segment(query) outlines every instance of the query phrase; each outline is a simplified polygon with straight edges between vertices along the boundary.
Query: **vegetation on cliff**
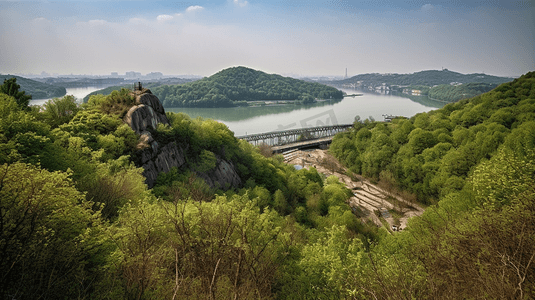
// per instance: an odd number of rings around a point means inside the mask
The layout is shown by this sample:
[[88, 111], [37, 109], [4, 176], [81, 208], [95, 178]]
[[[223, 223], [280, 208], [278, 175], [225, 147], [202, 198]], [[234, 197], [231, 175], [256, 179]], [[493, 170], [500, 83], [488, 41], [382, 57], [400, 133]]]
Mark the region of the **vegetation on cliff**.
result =
[[164, 85], [151, 90], [160, 99], [165, 107], [225, 107], [239, 105], [246, 105], [246, 101], [261, 100], [294, 100], [299, 103], [311, 103], [318, 99], [343, 99], [343, 92], [331, 87], [322, 84], [309, 82], [273, 74], [269, 74], [244, 67], [233, 67], [221, 71], [209, 77], [193, 82], [175, 86]]
[[[281, 162], [281, 157], [265, 158], [247, 142], [237, 140], [226, 126], [212, 120], [192, 119], [182, 114], [169, 114], [170, 126], [160, 125], [152, 134], [161, 143], [168, 138], [187, 146], [187, 167], [162, 174], [153, 190], [147, 189], [140, 169], [133, 164], [137, 154], [138, 136], [120, 118], [132, 100], [127, 89], [105, 96], [96, 96], [81, 107], [76, 107], [71, 96], [49, 102], [42, 110], [21, 108], [11, 96], [0, 94], [0, 199], [1, 203], [0, 250], [1, 263], [0, 298], [143, 298], [218, 298], [236, 295], [243, 298], [268, 298], [292, 289], [284, 279], [285, 272], [301, 272], [297, 266], [303, 246], [328, 234], [335, 224], [337, 234], [347, 235], [358, 245], [357, 225], [346, 202], [348, 191], [334, 178], [324, 178], [314, 170], [297, 170]], [[235, 162], [245, 185], [225, 191], [211, 190], [195, 171], [212, 169], [215, 154]], [[308, 289], [303, 273], [301, 289]]]
[[[390, 123], [356, 122], [353, 131], [335, 137], [330, 151], [354, 171], [414, 192], [420, 202], [430, 204], [422, 217], [412, 219], [403, 231], [391, 234], [386, 229], [359, 223], [346, 203], [351, 193], [334, 177], [325, 178], [314, 169], [297, 170], [283, 163], [280, 156], [265, 158], [256, 147], [236, 139], [226, 126], [212, 120], [192, 119], [183, 114], [167, 114], [171, 124], [159, 126], [152, 134], [159, 141], [172, 140], [188, 146], [188, 167], [160, 175], [154, 188], [147, 189], [139, 168], [134, 165], [138, 135], [120, 119], [125, 103], [131, 103], [127, 90], [113, 92], [111, 96], [97, 96], [74, 111], [64, 103], [52, 103], [42, 111], [20, 107], [13, 97], [0, 93], [0, 258], [0, 298], [157, 299], [463, 299], [529, 299], [535, 290], [535, 185], [535, 137], [535, 73], [529, 73], [486, 94], [446, 106], [442, 109], [418, 115], [409, 120], [397, 119]], [[215, 154], [236, 163], [245, 185], [224, 191], [210, 189], [194, 172], [195, 167], [204, 170], [212, 168]]]

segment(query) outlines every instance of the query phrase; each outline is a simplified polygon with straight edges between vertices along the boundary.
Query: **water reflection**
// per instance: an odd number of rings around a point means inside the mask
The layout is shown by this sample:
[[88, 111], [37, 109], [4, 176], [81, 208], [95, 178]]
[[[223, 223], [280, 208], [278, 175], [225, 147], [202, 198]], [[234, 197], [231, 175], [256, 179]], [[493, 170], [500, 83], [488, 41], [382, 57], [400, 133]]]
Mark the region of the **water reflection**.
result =
[[[72, 95], [76, 98], [77, 102], [81, 104], [84, 97], [93, 92], [104, 88], [108, 86], [92, 86], [90, 87], [80, 87], [66, 88], [66, 95]], [[52, 99], [53, 98], [49, 98], [47, 99], [42, 99], [30, 100], [29, 106], [30, 105], [43, 105], [48, 101]]]
[[[352, 123], [357, 115], [362, 119], [371, 118], [382, 121], [384, 115], [392, 115], [410, 117], [418, 113], [432, 110], [443, 106], [445, 103], [433, 103], [424, 99], [413, 99], [392, 95], [384, 95], [365, 93], [361, 96], [349, 97], [336, 101], [328, 101], [307, 105], [295, 105], [227, 108], [166, 108], [166, 111], [183, 112], [194, 118], [198, 117], [215, 119], [224, 123], [234, 132], [236, 136], [282, 130], [295, 129], [306, 127]], [[356, 94], [355, 90], [342, 90], [349, 94]]]
[[171, 112], [183, 112], [193, 118], [199, 117], [210, 119], [215, 119], [223, 121], [239, 121], [266, 115], [278, 114], [296, 111], [308, 110], [319, 107], [331, 106], [333, 104], [341, 102], [343, 99], [337, 100], [330, 100], [319, 102], [313, 104], [299, 105], [290, 104], [280, 105], [245, 107], [219, 108], [165, 108], [166, 111]]

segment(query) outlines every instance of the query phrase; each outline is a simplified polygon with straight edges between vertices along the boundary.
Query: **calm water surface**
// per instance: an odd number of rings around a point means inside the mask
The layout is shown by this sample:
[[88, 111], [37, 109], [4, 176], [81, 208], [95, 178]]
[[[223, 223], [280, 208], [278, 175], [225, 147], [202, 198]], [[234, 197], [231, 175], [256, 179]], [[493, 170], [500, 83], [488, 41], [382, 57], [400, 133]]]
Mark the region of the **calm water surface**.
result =
[[[352, 123], [358, 114], [362, 120], [371, 117], [377, 120], [383, 120], [383, 114], [411, 117], [418, 113], [430, 111], [442, 107], [443, 103], [430, 101], [425, 97], [413, 97], [414, 101], [408, 98], [398, 96], [373, 94], [364, 93], [362, 96], [348, 97], [338, 101], [327, 101], [309, 105], [296, 106], [292, 105], [276, 106], [252, 107], [220, 108], [166, 108], [166, 111], [183, 112], [194, 118], [198, 117], [215, 119], [227, 125], [237, 136], [274, 131], [319, 126]], [[342, 90], [349, 94], [356, 94], [355, 90]]]
[[[72, 95], [76, 98], [78, 103], [82, 103], [83, 98], [89, 94], [93, 92], [104, 88], [108, 86], [92, 86], [90, 87], [84, 87], [66, 88], [66, 95]], [[43, 104], [52, 99], [38, 99], [36, 100], [30, 100], [29, 106], [30, 105], [43, 105]]]
[[[421, 112], [425, 112], [442, 107], [443, 103], [431, 101], [424, 97], [413, 97], [409, 98], [391, 95], [384, 95], [365, 93], [361, 96], [353, 97], [347, 97], [341, 100], [326, 101], [308, 105], [282, 105], [251, 107], [219, 108], [166, 108], [166, 111], [187, 113], [192, 118], [200, 117], [208, 119], [214, 119], [227, 125], [237, 136], [274, 131], [338, 124], [351, 124], [357, 115], [363, 120], [370, 117], [376, 120], [383, 120], [383, 114], [410, 117]], [[67, 88], [67, 95], [74, 95], [80, 104], [86, 95], [104, 87], [82, 87], [80, 88]], [[30, 105], [42, 105], [50, 99], [30, 100]], [[359, 91], [341, 89], [348, 94], [362, 93]]]

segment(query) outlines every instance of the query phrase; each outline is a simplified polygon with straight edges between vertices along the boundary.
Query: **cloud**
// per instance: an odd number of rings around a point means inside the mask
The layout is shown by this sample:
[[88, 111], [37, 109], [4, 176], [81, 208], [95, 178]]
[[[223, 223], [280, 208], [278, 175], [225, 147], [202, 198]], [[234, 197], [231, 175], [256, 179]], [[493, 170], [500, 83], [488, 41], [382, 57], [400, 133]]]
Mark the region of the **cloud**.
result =
[[37, 22], [49, 22], [46, 18], [42, 17], [38, 17], [40, 18], [36, 18], [32, 21]]
[[133, 18], [129, 19], [129, 22], [133, 24], [141, 24], [146, 22], [146, 20], [142, 18]]
[[234, 4], [241, 7], [244, 7], [248, 5], [248, 1], [240, 0], [233, 0]]
[[424, 4], [421, 8], [420, 10], [424, 12], [426, 12], [434, 10], [435, 7], [431, 4]]
[[163, 22], [173, 19], [173, 16], [164, 14], [162, 15], [158, 15], [156, 19], [157, 19], [157, 21]]
[[204, 9], [204, 7], [196, 5], [194, 6], [189, 6], [186, 10], [186, 12], [193, 12], [200, 11]]
[[94, 26], [99, 26], [106, 25], [107, 23], [107, 21], [99, 19], [94, 19], [96, 20], [91, 20], [87, 22], [89, 25]]
[[[322, 11], [323, 18], [316, 9], [300, 17], [292, 11], [280, 11], [268, 6], [262, 6], [243, 15], [242, 10], [255, 5], [251, 0], [225, 0], [226, 5], [210, 8], [196, 5], [175, 10], [158, 11], [159, 7], [137, 14], [126, 13], [119, 18], [105, 13], [71, 17], [67, 12], [50, 13], [46, 10], [35, 12], [30, 4], [25, 11], [19, 11], [19, 6], [8, 9], [0, 9], [0, 72], [39, 73], [44, 70], [50, 73], [96, 73], [105, 74], [135, 70], [144, 73], [159, 71], [165, 74], [194, 74], [209, 75], [231, 65], [245, 65], [275, 73], [332, 74], [347, 67], [355, 73], [378, 72], [394, 72], [405, 73], [444, 66], [456, 71], [509, 75], [525, 73], [534, 67], [533, 43], [533, 23], [528, 12], [483, 8], [451, 8], [440, 5], [435, 1], [420, 1], [414, 8], [388, 13], [371, 11], [371, 17], [355, 17], [354, 12]], [[215, 20], [191, 17], [198, 12], [203, 14], [213, 11]], [[397, 46], [391, 51], [392, 43]]]

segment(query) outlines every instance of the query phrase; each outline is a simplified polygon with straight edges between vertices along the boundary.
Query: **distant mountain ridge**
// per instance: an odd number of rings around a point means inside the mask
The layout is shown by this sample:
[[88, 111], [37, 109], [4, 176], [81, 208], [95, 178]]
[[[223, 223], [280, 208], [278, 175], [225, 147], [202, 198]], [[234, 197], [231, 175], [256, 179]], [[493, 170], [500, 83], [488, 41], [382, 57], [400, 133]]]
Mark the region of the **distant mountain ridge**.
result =
[[399, 74], [395, 73], [389, 74], [370, 73], [357, 75], [347, 79], [331, 82], [334, 84], [351, 84], [360, 82], [365, 85], [368, 84], [381, 84], [405, 86], [416, 85], [421, 85], [431, 87], [436, 85], [447, 84], [454, 82], [465, 84], [466, 83], [476, 83], [499, 84], [512, 81], [515, 78], [507, 77], [500, 77], [481, 73], [463, 74], [445, 69], [441, 70], [428, 70], [417, 72], [410, 74]]
[[33, 100], [40, 99], [45, 99], [49, 98], [62, 97], [66, 95], [66, 89], [63, 87], [53, 85], [14, 75], [0, 75], [0, 84], [4, 82], [4, 80], [12, 78], [16, 78], [16, 83], [20, 85], [20, 90], [25, 91], [27, 95], [31, 95]]

